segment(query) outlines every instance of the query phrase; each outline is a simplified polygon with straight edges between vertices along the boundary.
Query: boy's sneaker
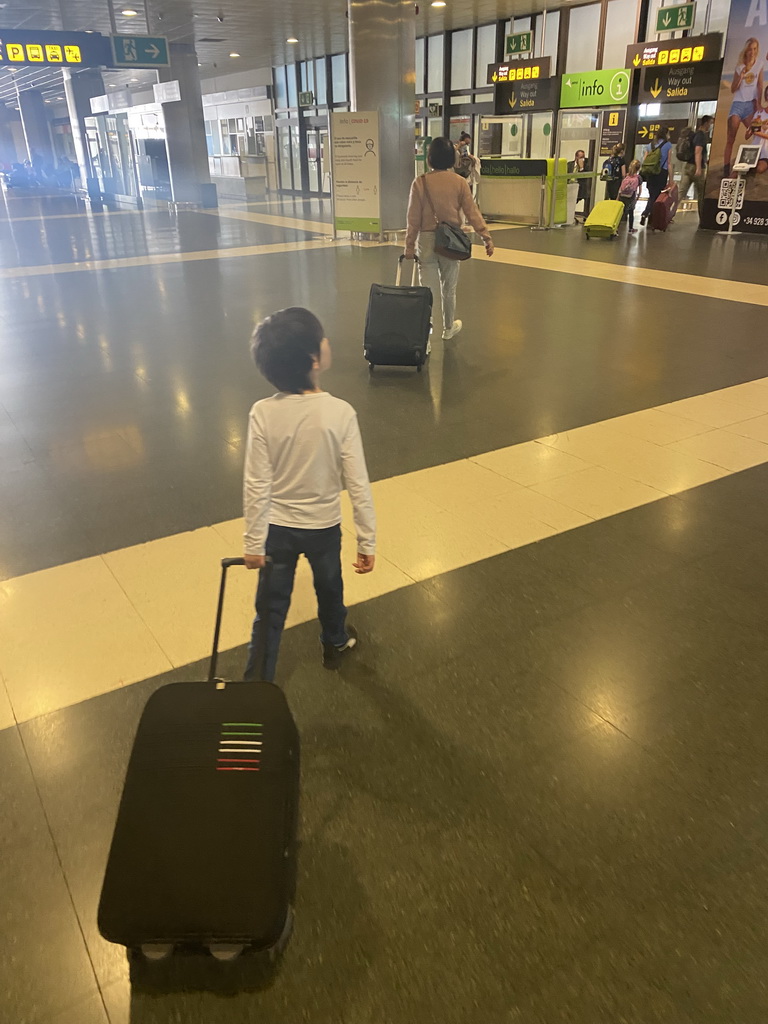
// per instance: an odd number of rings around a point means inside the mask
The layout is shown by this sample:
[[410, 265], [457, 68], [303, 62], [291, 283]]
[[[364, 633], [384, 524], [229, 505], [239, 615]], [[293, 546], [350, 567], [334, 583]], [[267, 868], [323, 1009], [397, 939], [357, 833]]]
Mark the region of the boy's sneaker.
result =
[[327, 644], [323, 644], [323, 666], [327, 669], [334, 670], [338, 668], [344, 656], [356, 647], [358, 642], [357, 633], [353, 626], [347, 626], [348, 639], [345, 644], [338, 646]]
[[463, 325], [461, 320], [455, 319], [450, 329], [444, 330], [442, 337], [443, 342], [450, 340], [454, 337], [461, 331]]

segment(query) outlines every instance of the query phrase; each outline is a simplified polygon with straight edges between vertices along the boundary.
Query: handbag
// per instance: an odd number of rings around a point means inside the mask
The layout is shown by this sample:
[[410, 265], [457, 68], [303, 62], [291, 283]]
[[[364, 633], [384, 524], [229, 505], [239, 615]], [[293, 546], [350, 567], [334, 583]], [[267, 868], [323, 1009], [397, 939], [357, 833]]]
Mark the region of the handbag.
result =
[[455, 261], [463, 261], [471, 258], [471, 241], [463, 231], [444, 221], [440, 221], [435, 211], [427, 184], [427, 174], [422, 175], [425, 194], [436, 223], [434, 249], [436, 254]]

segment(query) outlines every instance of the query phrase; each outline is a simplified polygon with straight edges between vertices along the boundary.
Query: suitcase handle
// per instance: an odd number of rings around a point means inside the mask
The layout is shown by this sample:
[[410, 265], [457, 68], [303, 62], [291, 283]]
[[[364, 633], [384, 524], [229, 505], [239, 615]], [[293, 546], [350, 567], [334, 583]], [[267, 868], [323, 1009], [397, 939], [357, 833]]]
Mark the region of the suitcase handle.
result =
[[[399, 288], [401, 281], [402, 265], [406, 258], [404, 254], [399, 255], [395, 286]], [[420, 262], [417, 256], [414, 256], [413, 261], [413, 268], [411, 286], [416, 286], [417, 282], [417, 268]]]
[[233, 566], [244, 566], [246, 560], [242, 557], [221, 558], [221, 575], [212, 650], [209, 667], [208, 682], [214, 682], [217, 664], [220, 633], [225, 593], [227, 570]]

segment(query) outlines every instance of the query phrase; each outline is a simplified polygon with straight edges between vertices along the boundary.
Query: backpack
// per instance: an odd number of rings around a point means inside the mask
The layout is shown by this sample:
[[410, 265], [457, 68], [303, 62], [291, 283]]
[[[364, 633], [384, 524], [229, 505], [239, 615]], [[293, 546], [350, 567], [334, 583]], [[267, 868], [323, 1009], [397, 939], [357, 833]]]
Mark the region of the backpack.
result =
[[646, 179], [660, 174], [661, 170], [661, 157], [662, 143], [659, 146], [651, 148], [644, 158], [641, 167], [641, 176]]
[[602, 165], [601, 178], [602, 181], [612, 180], [615, 175], [614, 173], [613, 158], [607, 158]]
[[630, 199], [635, 197], [637, 188], [636, 181], [633, 175], [627, 175], [623, 180], [618, 193], [620, 197], [623, 196]]
[[466, 148], [460, 155], [455, 169], [458, 174], [464, 178], [468, 179], [471, 175], [474, 166], [473, 159]]
[[690, 163], [694, 162], [695, 157], [693, 141], [695, 132], [689, 126], [681, 131], [676, 148], [676, 156], [679, 162]]

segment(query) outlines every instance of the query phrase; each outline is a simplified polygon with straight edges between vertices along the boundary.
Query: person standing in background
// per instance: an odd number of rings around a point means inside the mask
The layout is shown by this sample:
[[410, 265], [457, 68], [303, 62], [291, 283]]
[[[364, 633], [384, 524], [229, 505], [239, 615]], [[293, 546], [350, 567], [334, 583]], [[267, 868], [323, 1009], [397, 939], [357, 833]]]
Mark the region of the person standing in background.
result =
[[625, 156], [625, 147], [622, 142], [614, 146], [610, 158], [610, 167], [609, 169], [610, 177], [606, 182], [606, 199], [615, 200], [617, 199], [623, 178], [627, 175], [627, 170]]
[[[578, 190], [576, 202], [583, 201], [583, 214], [585, 220], [588, 215], [590, 209], [591, 197], [591, 180], [588, 178], [578, 178]], [[591, 167], [584, 150], [579, 150], [575, 152], [574, 160], [569, 162], [567, 166], [567, 172], [575, 174], [587, 173], [591, 171]]]
[[709, 115], [705, 115], [698, 120], [696, 131], [691, 142], [692, 160], [685, 163], [680, 186], [680, 195], [682, 199], [687, 195], [690, 185], [693, 184], [697, 202], [700, 222], [705, 189], [706, 172], [708, 161], [708, 153], [707, 149], [713, 125], [713, 118]]

